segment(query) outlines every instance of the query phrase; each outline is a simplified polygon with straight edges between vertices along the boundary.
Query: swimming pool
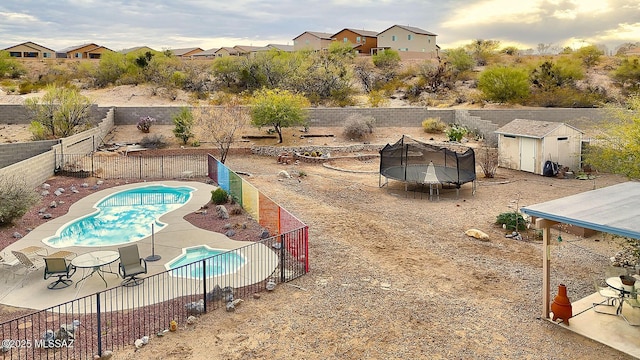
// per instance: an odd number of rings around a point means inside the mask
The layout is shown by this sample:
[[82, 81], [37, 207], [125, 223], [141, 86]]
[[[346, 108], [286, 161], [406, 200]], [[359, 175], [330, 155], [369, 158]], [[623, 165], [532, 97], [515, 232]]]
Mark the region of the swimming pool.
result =
[[91, 247], [120, 245], [138, 241], [152, 234], [152, 223], [154, 233], [166, 228], [167, 224], [163, 223], [158, 220], [161, 216], [179, 208], [188, 202], [191, 198], [194, 188], [185, 186], [168, 186], [160, 184], [143, 186], [118, 192], [104, 198], [94, 205], [95, 212], [66, 224], [56, 231], [55, 235], [43, 240], [45, 244], [55, 248], [60, 248], [72, 246], [80, 246]]
[[[245, 258], [234, 252], [229, 252], [226, 250], [213, 249], [204, 245], [182, 249], [182, 254], [164, 265], [169, 270], [173, 270], [170, 274], [177, 277], [194, 278], [202, 278], [203, 270], [201, 260], [206, 259], [206, 276], [207, 278], [219, 275], [234, 273], [243, 266], [246, 262]], [[188, 264], [192, 265], [184, 266]]]

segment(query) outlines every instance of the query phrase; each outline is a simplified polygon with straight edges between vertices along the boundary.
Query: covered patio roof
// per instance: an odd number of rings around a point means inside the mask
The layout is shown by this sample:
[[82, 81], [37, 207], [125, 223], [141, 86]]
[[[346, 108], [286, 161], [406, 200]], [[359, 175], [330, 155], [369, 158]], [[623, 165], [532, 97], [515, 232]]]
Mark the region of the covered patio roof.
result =
[[631, 181], [578, 194], [522, 208], [522, 212], [534, 218], [540, 218], [560, 223], [569, 224], [602, 232], [636, 239], [640, 239], [640, 182]]
[[[522, 208], [522, 212], [530, 216], [538, 229], [542, 229], [543, 235], [543, 288], [542, 315], [543, 319], [550, 319], [550, 228], [554, 225], [560, 223], [568, 224], [607, 233], [640, 240], [640, 182], [630, 181], [622, 183]], [[612, 347], [628, 353], [634, 353], [605, 342]]]

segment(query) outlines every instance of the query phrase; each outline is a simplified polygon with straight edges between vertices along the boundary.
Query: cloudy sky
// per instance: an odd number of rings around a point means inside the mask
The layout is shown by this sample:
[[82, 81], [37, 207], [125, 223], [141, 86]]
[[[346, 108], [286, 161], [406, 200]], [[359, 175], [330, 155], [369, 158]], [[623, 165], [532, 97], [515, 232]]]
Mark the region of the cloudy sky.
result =
[[537, 48], [538, 44], [549, 44], [554, 47], [594, 45], [604, 45], [611, 50], [624, 43], [640, 41], [640, 0], [361, 0], [145, 0], [3, 0], [0, 4], [0, 50], [29, 40], [56, 50], [86, 43], [94, 43], [116, 50], [145, 45], [157, 50], [196, 47], [206, 49], [238, 45], [293, 44], [293, 38], [306, 31], [335, 33], [345, 28], [363, 29], [380, 32], [395, 24], [413, 26], [438, 34], [437, 43], [444, 49], [465, 45], [474, 39], [499, 40], [503, 46], [514, 45], [522, 49]]

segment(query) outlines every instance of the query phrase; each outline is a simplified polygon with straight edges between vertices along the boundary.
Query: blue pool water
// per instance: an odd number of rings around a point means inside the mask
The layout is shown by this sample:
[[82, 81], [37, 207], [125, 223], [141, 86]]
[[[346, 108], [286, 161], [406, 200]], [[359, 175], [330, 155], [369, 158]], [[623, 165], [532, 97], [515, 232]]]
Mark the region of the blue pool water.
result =
[[140, 240], [152, 234], [152, 223], [155, 233], [167, 226], [158, 220], [161, 216], [182, 206], [188, 202], [194, 189], [190, 187], [171, 187], [163, 185], [149, 185], [122, 191], [113, 194], [101, 200], [94, 206], [97, 210], [91, 214], [66, 224], [57, 231], [55, 236], [43, 240], [44, 243], [55, 248], [74, 246], [108, 246], [126, 244]]
[[[203, 270], [201, 260], [206, 259], [206, 277], [212, 277], [218, 275], [228, 274], [236, 271], [245, 264], [245, 259], [240, 255], [230, 251], [213, 249], [205, 245], [188, 248], [183, 249], [183, 254], [177, 257], [165, 265], [168, 270], [174, 269], [171, 274], [178, 277], [195, 278], [202, 278]], [[192, 263], [192, 265], [181, 267], [181, 266]]]

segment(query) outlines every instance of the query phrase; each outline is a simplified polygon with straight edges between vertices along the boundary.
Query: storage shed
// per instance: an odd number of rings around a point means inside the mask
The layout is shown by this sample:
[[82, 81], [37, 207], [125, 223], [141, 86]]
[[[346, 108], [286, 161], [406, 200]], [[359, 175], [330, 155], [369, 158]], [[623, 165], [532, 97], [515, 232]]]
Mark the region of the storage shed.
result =
[[582, 131], [564, 123], [542, 121], [523, 119], [516, 119], [495, 131], [498, 136], [498, 150], [499, 158], [498, 163], [500, 167], [530, 172], [542, 175], [545, 162], [550, 160], [562, 167], [567, 167], [572, 171], [577, 172], [581, 167]]

